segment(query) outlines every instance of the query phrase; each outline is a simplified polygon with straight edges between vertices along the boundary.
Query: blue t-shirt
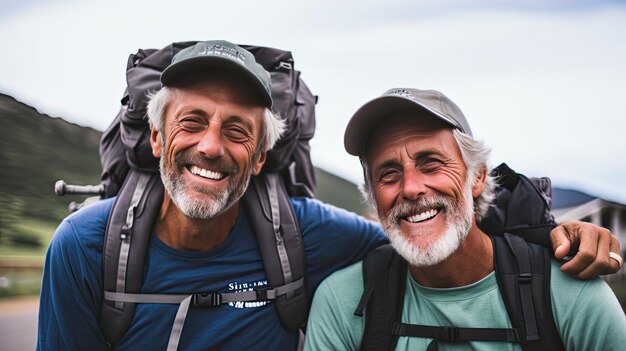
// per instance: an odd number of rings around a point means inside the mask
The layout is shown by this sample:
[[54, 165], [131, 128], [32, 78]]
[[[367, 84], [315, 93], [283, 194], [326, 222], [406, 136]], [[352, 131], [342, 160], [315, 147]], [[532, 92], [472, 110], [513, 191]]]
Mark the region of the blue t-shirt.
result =
[[[99, 319], [103, 293], [101, 264], [104, 233], [113, 202], [109, 198], [67, 217], [58, 228], [50, 244], [46, 257], [42, 286], [39, 317], [38, 349], [77, 350], [105, 350], [105, 341], [100, 330]], [[237, 221], [226, 240], [215, 248], [205, 252], [195, 252], [175, 249], [161, 242], [156, 235], [152, 236], [145, 265], [142, 293], [183, 294], [198, 292], [235, 292], [267, 288], [267, 280], [255, 236], [244, 210], [240, 209]], [[301, 228], [306, 260], [306, 283], [309, 290], [315, 289], [324, 278], [336, 270], [359, 260], [369, 251], [386, 242], [379, 225], [351, 213], [309, 198], [293, 198], [292, 203]], [[258, 350], [292, 350], [296, 348], [298, 333], [288, 332], [282, 325], [272, 301], [232, 303], [214, 308], [190, 308], [182, 332], [179, 349], [190, 350], [225, 349]], [[165, 350], [178, 305], [158, 304], [138, 304], [130, 328], [115, 350]]]

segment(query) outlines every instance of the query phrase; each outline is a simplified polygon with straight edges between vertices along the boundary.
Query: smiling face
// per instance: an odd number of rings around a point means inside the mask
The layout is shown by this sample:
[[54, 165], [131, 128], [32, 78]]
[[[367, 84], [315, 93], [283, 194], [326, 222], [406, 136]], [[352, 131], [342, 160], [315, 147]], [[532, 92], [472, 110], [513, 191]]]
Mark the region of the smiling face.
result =
[[254, 97], [246, 94], [246, 90], [234, 82], [225, 80], [214, 80], [181, 89], [173, 89], [171, 99], [167, 107], [161, 130], [152, 130], [151, 139], [153, 154], [160, 159], [160, 173], [167, 193], [177, 207], [188, 217], [198, 219], [210, 219], [229, 209], [245, 192], [251, 175], [259, 174], [265, 159], [265, 153], [258, 150], [259, 143], [265, 109]]
[[444, 124], [431, 118], [419, 120], [414, 117], [400, 117], [388, 118], [376, 127], [369, 139], [367, 153], [371, 183], [371, 191], [377, 206], [377, 211], [385, 232], [395, 249], [412, 265], [417, 267], [434, 265], [444, 260], [458, 248], [467, 235], [473, 222], [473, 198], [482, 192], [482, 182], [474, 182], [475, 176], [469, 177], [458, 146], [450, 128]]

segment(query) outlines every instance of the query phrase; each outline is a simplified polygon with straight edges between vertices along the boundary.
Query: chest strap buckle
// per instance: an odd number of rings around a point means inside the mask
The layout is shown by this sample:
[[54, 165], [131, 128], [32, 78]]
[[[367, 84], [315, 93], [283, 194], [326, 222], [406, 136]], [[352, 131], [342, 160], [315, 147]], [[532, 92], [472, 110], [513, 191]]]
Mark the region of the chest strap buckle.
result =
[[201, 293], [197, 294], [193, 294], [192, 297], [191, 303], [193, 307], [209, 308], [219, 306], [222, 304], [222, 297], [220, 293]]

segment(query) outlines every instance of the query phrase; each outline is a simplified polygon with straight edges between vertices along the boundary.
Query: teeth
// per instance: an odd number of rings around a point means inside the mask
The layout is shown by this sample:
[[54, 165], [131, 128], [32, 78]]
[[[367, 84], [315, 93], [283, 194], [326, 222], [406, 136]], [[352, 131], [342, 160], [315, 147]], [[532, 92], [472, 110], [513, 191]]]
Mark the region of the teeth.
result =
[[438, 211], [434, 209], [429, 210], [406, 218], [407, 221], [414, 223], [420, 222], [431, 218], [437, 215]]
[[210, 171], [205, 169], [200, 168], [196, 166], [191, 166], [190, 169], [191, 173], [206, 178], [210, 179], [219, 180], [224, 178], [224, 176], [222, 173]]

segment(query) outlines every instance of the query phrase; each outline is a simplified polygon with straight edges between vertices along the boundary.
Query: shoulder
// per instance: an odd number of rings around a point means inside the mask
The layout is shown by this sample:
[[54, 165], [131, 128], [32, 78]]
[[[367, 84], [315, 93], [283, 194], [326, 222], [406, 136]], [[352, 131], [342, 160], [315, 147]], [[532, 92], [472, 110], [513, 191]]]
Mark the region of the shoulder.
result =
[[353, 315], [353, 314], [363, 293], [364, 287], [363, 283], [362, 260], [349, 266], [332, 273], [329, 277], [322, 281], [315, 294], [313, 303], [314, 309], [321, 309], [324, 314], [331, 313], [336, 315], [341, 320], [346, 321], [354, 319], [362, 319]]
[[551, 266], [551, 300], [556, 324], [566, 349], [613, 350], [621, 349], [626, 341], [626, 318], [616, 297], [609, 286], [601, 279], [597, 277], [590, 280], [581, 280], [560, 271], [561, 263], [552, 259]]
[[362, 267], [361, 261], [334, 273], [324, 280], [315, 293], [307, 327], [305, 350], [321, 350], [332, 349], [357, 350], [360, 344], [364, 327], [364, 318], [355, 316], [354, 313], [363, 292]]
[[99, 201], [79, 210], [65, 218], [56, 230], [51, 242], [51, 248], [67, 245], [73, 243], [85, 246], [96, 245], [101, 247], [104, 234], [108, 220], [115, 198], [110, 198]]
[[339, 270], [333, 273], [322, 282], [318, 290], [323, 290], [322, 294], [332, 298], [336, 302], [353, 306], [352, 311], [354, 311], [363, 292], [363, 278], [362, 265], [363, 261], [359, 261], [349, 266]]
[[[616, 299], [611, 289], [602, 279], [598, 277], [588, 280], [581, 280], [569, 274], [560, 271], [560, 268], [563, 263], [552, 258], [550, 267], [551, 273], [550, 279], [552, 300], [556, 300], [556, 306], [562, 307], [568, 306], [572, 309], [583, 301], [589, 298], [597, 299], [604, 297]], [[589, 306], [578, 306], [584, 309], [594, 306], [593, 309], [595, 309], [594, 303]]]
[[111, 198], [103, 199], [89, 205], [71, 214], [65, 218], [65, 221], [71, 221], [76, 223], [92, 225], [104, 224], [105, 226], [116, 197]]
[[558, 298], [557, 304], [561, 304], [566, 303], [567, 305], [576, 303], [580, 299], [581, 295], [585, 295], [592, 291], [596, 291], [611, 292], [610, 289], [602, 279], [596, 278], [589, 280], [581, 280], [569, 274], [559, 271], [563, 263], [555, 259], [551, 259], [550, 276], [551, 295]]

